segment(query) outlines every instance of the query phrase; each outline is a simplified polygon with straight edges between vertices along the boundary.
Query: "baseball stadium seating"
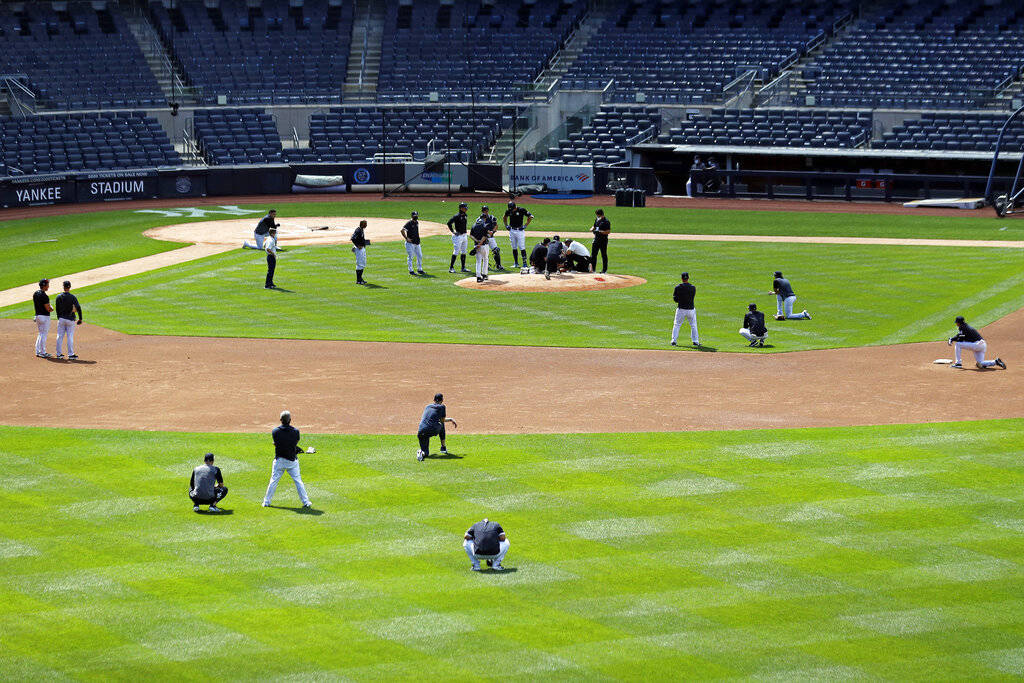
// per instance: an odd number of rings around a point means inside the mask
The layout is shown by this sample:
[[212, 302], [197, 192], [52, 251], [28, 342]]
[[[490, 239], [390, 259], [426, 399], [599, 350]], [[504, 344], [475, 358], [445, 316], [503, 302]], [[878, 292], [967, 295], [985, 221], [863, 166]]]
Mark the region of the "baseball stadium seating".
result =
[[168, 52], [182, 69], [190, 85], [197, 89], [200, 104], [217, 105], [219, 96], [225, 96], [228, 104], [295, 104], [309, 102], [339, 102], [346, 74], [352, 24], [352, 3], [331, 7], [326, 0], [306, 0], [303, 7], [290, 7], [287, 0], [267, 0], [257, 7], [248, 7], [243, 0], [222, 0], [217, 7], [207, 8], [201, 0], [183, 0], [167, 10], [162, 4], [150, 4], [151, 18]]
[[[926, 112], [918, 119], [904, 121], [902, 125], [894, 128], [873, 146], [884, 149], [948, 150], [959, 151], [993, 151], [1001, 128], [1006, 119], [1006, 113], [975, 113], [953, 114]], [[1021, 149], [1024, 145], [1024, 122], [1017, 118], [1004, 136], [1004, 143], [1012, 149]]]
[[870, 138], [872, 121], [870, 112], [758, 109], [754, 110], [719, 110], [706, 115], [695, 115], [682, 126], [671, 129], [659, 138], [659, 142], [672, 144], [709, 145], [852, 148], [864, 145]]
[[257, 163], [274, 163], [283, 161], [282, 146], [277, 126], [272, 117], [263, 110], [251, 109], [199, 109], [194, 112], [193, 125], [200, 151], [208, 164], [215, 165]]
[[401, 4], [396, 0], [388, 0], [378, 88], [378, 102], [404, 102], [427, 99], [430, 92], [436, 92], [442, 101], [498, 102], [521, 99], [523, 88], [538, 76], [580, 18], [587, 4], [581, 0], [538, 0], [534, 3], [487, 5], [466, 0], [456, 0], [450, 5], [441, 4], [438, 0]]
[[64, 10], [55, 11], [49, 3], [0, 3], [0, 74], [24, 74], [22, 81], [35, 93], [39, 107], [61, 109], [83, 109], [163, 106], [167, 101], [117, 6], [109, 2], [106, 9], [94, 10], [87, 2], [70, 2]]
[[814, 80], [806, 92], [815, 96], [818, 106], [839, 106], [901, 108], [952, 108], [967, 109], [984, 107], [997, 91], [1020, 73], [1024, 55], [1024, 15], [1019, 0], [1008, 0], [992, 5], [981, 3], [912, 3], [905, 0], [888, 7], [884, 14], [868, 15], [832, 44], [803, 71], [804, 78]]
[[157, 121], [143, 112], [77, 113], [16, 119], [0, 118], [0, 163], [16, 173], [28, 175], [42, 173], [181, 165], [181, 159]]
[[646, 141], [656, 136], [662, 119], [655, 107], [604, 105], [587, 126], [577, 133], [570, 134], [567, 139], [560, 140], [557, 148], [548, 149], [548, 155], [551, 160], [569, 163], [583, 163], [610, 164], [626, 161], [626, 146]]
[[420, 160], [431, 150], [443, 151], [450, 141], [450, 148], [458, 159], [467, 162], [475, 161], [478, 155], [493, 143], [502, 128], [511, 125], [513, 110], [500, 107], [469, 107], [447, 108], [410, 107], [378, 108], [365, 107], [357, 109], [335, 108], [325, 114], [313, 114], [310, 119], [310, 148], [321, 161], [342, 162], [363, 161], [380, 153], [407, 153]]
[[633, 101], [640, 92], [652, 103], [700, 104], [717, 101], [727, 84], [746, 72], [754, 69], [761, 79], [768, 80], [801, 57], [810, 46], [830, 32], [836, 20], [849, 14], [849, 2], [829, 2], [817, 0], [801, 4], [764, 0], [756, 2], [664, 4], [660, 2], [641, 4], [623, 4], [619, 13], [608, 18], [565, 74], [561, 87], [571, 89], [602, 89], [611, 80], [613, 94], [617, 101]]

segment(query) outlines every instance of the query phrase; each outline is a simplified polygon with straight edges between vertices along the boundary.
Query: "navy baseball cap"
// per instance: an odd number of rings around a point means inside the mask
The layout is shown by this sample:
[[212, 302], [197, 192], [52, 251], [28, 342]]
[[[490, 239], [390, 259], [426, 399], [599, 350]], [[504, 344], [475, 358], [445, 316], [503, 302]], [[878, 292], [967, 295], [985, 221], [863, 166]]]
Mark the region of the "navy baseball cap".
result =
[[956, 324], [960, 324], [965, 323], [965, 318], [962, 316], [958, 316], [954, 319]]
[[780, 271], [775, 271], [774, 273], [774, 277], [782, 277], [782, 272]]
[[688, 279], [689, 277], [689, 273], [687, 272], [682, 272], [681, 274], [681, 278], [684, 279]]
[[458, 206], [458, 208], [462, 209], [463, 208], [468, 208], [468, 204], [464, 202], [461, 202]]
[[514, 201], [509, 201], [507, 206], [509, 207], [507, 208], [512, 208], [516, 207], [516, 202]]
[[418, 218], [418, 213], [417, 211], [413, 211], [412, 213], [411, 211], [411, 217], [414, 218]]

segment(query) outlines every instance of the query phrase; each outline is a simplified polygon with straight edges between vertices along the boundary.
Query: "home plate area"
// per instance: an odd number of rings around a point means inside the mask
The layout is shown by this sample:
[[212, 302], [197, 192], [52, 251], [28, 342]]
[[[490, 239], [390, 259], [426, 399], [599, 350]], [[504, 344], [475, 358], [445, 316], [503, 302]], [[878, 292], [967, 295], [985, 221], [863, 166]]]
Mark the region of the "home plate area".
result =
[[554, 274], [548, 279], [541, 273], [524, 274], [517, 272], [498, 272], [489, 275], [489, 279], [478, 283], [475, 276], [458, 280], [453, 284], [465, 288], [490, 291], [517, 292], [562, 292], [585, 291], [630, 287], [647, 283], [645, 279], [631, 275], [588, 273], [564, 273]]

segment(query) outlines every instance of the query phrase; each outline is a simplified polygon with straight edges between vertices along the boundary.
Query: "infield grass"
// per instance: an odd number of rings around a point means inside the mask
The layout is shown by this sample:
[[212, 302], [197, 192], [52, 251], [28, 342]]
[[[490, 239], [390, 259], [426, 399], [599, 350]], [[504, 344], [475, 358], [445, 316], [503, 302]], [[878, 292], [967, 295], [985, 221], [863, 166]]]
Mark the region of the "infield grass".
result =
[[[708, 348], [756, 353], [936, 340], [951, 336], [958, 313], [980, 327], [1024, 306], [1024, 257], [1020, 250], [766, 243], [633, 241], [621, 240], [611, 245], [611, 272], [645, 276], [648, 284], [624, 289], [556, 294], [486, 292], [455, 287], [452, 282], [464, 276], [447, 274], [451, 241], [432, 237], [423, 243], [429, 277], [409, 277], [401, 243], [371, 245], [366, 276], [375, 288], [354, 285], [353, 257], [348, 247], [296, 247], [281, 255], [275, 280], [282, 290], [263, 290], [265, 260], [260, 253], [240, 250], [78, 290], [88, 320], [122, 332], [194, 336], [292, 338], [629, 348], [666, 348], [675, 308], [671, 295], [681, 270], [688, 270], [698, 289], [697, 308], [701, 340]], [[796, 310], [810, 309], [812, 321], [768, 322], [770, 349], [749, 349], [737, 333], [748, 303], [756, 301], [769, 318], [775, 311], [775, 296], [768, 294], [774, 269], [784, 270], [798, 294]], [[0, 312], [7, 317], [32, 314], [28, 303]]]
[[[454, 459], [414, 461], [414, 438], [305, 436], [320, 452], [301, 460], [315, 513], [300, 514], [294, 489], [285, 477], [270, 510], [259, 506], [270, 468], [268, 436], [0, 428], [0, 513], [5, 521], [0, 536], [0, 669], [8, 679], [381, 679], [672, 679], [734, 676], [791, 679], [877, 678], [931, 680], [1024, 676], [1024, 468], [1020, 440], [1024, 419], [989, 422], [854, 428], [621, 435], [450, 436]], [[485, 515], [502, 523], [512, 542], [505, 573], [471, 573], [460, 543], [465, 528]], [[207, 449], [215, 452], [230, 490], [221, 515], [194, 514], [185, 493], [189, 472]]]
[[[827, 236], [902, 237], [995, 240], [1024, 240], [1024, 222], [1017, 220], [998, 221], [987, 212], [968, 217], [952, 211], [949, 217], [866, 215], [843, 213], [807, 213], [778, 211], [645, 208], [641, 210], [615, 208], [612, 201], [605, 208], [616, 232]], [[196, 218], [168, 217], [131, 210], [113, 210], [108, 212], [75, 214], [61, 217], [6, 221], [0, 210], [0, 236], [5, 246], [4, 258], [0, 264], [0, 290], [30, 283], [42, 277], [55, 277], [180, 247], [177, 243], [158, 242], [140, 236], [145, 228], [175, 223], [248, 217], [229, 213]], [[277, 206], [282, 221], [292, 216], [358, 216], [407, 218], [411, 210], [418, 210], [423, 220], [445, 222], [456, 210], [457, 202], [428, 199], [420, 200], [355, 201], [287, 203]], [[543, 205], [524, 198], [520, 201], [537, 215], [530, 229], [545, 233], [589, 229], [593, 222], [594, 207], [582, 205]], [[253, 226], [270, 204], [241, 205], [252, 210]], [[505, 202], [490, 202], [491, 209], [501, 216]], [[471, 215], [476, 216], [480, 203], [471, 203]], [[223, 204], [232, 206], [232, 198], [224, 197]], [[53, 238], [58, 242], [39, 242]], [[191, 206], [186, 199], [181, 206]]]

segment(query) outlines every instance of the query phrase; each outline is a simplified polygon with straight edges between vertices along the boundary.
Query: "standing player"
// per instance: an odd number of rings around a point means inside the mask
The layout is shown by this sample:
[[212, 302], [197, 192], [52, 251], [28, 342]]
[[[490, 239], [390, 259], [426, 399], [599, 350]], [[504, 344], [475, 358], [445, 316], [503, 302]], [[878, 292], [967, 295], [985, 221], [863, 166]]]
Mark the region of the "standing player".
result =
[[243, 248], [249, 248], [259, 250], [264, 250], [264, 242], [271, 229], [275, 229], [281, 226], [276, 223], [276, 209], [270, 209], [266, 215], [260, 220], [254, 231], [254, 236], [255, 244], [247, 242], [243, 242]]
[[481, 282], [488, 279], [488, 263], [489, 241], [493, 241], [490, 237], [489, 223], [483, 215], [476, 220], [470, 232], [470, 236], [474, 243], [474, 248], [470, 251], [476, 255], [476, 274], [477, 282]]
[[611, 231], [611, 225], [609, 220], [605, 216], [603, 209], [597, 209], [595, 212], [596, 218], [593, 226], [591, 230], [594, 236], [591, 261], [595, 273], [598, 253], [602, 255], [602, 268], [601, 273], [607, 273], [608, 261], [607, 249], [608, 243], [608, 237]]
[[987, 348], [987, 343], [976, 329], [967, 324], [963, 316], [956, 316], [955, 323], [959, 332], [953, 337], [949, 338], [948, 344], [955, 344], [955, 361], [951, 367], [962, 368], [961, 350], [966, 348], [974, 353], [977, 368], [982, 369], [997, 366], [1006, 370], [1006, 365], [1000, 357], [993, 360], [984, 360]]
[[777, 299], [777, 309], [776, 320], [797, 320], [806, 319], [810, 321], [811, 317], [806, 309], [799, 314], [793, 314], [793, 307], [796, 300], [796, 296], [788, 279], [784, 278], [781, 271], [774, 271], [773, 292]]
[[416, 272], [421, 275], [426, 275], [421, 265], [423, 260], [418, 221], [418, 212], [413, 211], [410, 219], [401, 230], [401, 234], [405, 242], [405, 246], [407, 254], [407, 263], [410, 276], [414, 275], [413, 264], [414, 256], [416, 263]]
[[265, 281], [265, 289], [275, 289], [274, 276], [276, 269], [276, 255], [278, 250], [276, 236], [277, 232], [276, 228], [270, 228], [267, 238], [264, 243], [264, 249], [267, 254], [267, 273]]
[[767, 334], [767, 329], [765, 325], [763, 312], [758, 311], [755, 302], [748, 305], [748, 311], [744, 317], [742, 326], [738, 333], [749, 342], [749, 347], [764, 347], [764, 339]]
[[532, 223], [533, 216], [528, 210], [522, 207], [518, 207], [514, 201], [509, 201], [503, 217], [503, 223], [509, 231], [510, 244], [515, 262], [515, 268], [519, 268], [519, 259], [521, 254], [523, 268], [528, 267], [525, 242], [525, 227]]
[[[55, 300], [58, 324], [57, 329], [56, 351], [58, 359], [63, 358], [61, 351], [62, 341], [66, 339], [66, 343], [69, 361], [79, 358], [75, 352], [73, 343], [75, 327], [82, 324], [82, 309], [75, 295], [70, 293], [71, 281], [63, 281], [63, 291]], [[77, 312], [77, 323], [75, 316]]]
[[446, 416], [446, 408], [443, 403], [443, 393], [436, 393], [433, 403], [427, 405], [424, 410], [419, 425], [417, 435], [419, 446], [417, 453], [417, 460], [420, 461], [429, 456], [429, 441], [432, 436], [440, 436], [440, 454], [447, 454], [446, 441], [445, 423], [451, 423], [454, 428], [458, 428], [455, 420]]
[[350, 238], [354, 246], [352, 249], [356, 259], [356, 284], [361, 285], [367, 284], [362, 275], [366, 266], [366, 246], [370, 245], [370, 240], [365, 238], [365, 229], [367, 226], [367, 220], [361, 220]]
[[681, 283], [675, 287], [673, 298], [677, 305], [672, 332], [671, 341], [671, 346], [677, 346], [677, 341], [680, 328], [684, 319], [689, 321], [692, 345], [696, 347], [700, 347], [694, 302], [696, 287], [689, 282], [689, 273], [684, 271], [681, 275]]
[[461, 271], [464, 273], [469, 272], [466, 267], [468, 239], [467, 233], [468, 225], [468, 204], [463, 202], [458, 205], [458, 213], [453, 216], [448, 220], [447, 225], [452, 236], [453, 251], [450, 263], [449, 273], [455, 273], [455, 264], [456, 256], [461, 256]]
[[[300, 438], [300, 432], [291, 425], [291, 413], [285, 409], [280, 415], [281, 425], [272, 430], [272, 437], [275, 448], [275, 455], [271, 478], [262, 505], [264, 507], [270, 507], [274, 495], [279, 481], [284, 472], [288, 472], [295, 484], [298, 495], [304, 508], [308, 509], [312, 507], [302, 480], [297, 456], [304, 452], [298, 445]], [[305, 453], [315, 453], [315, 449], [311, 447]]]
[[489, 250], [493, 252], [495, 261], [495, 270], [500, 271], [504, 270], [501, 264], [500, 249], [494, 236], [498, 226], [496, 218], [490, 214], [488, 206], [485, 205], [481, 207], [481, 216], [476, 220], [480, 221], [483, 220], [486, 224], [488, 228], [488, 238], [487, 242]]
[[51, 321], [50, 314], [53, 310], [46, 292], [49, 286], [49, 280], [44, 278], [39, 281], [39, 289], [33, 294], [34, 320], [37, 325], [37, 338], [35, 346], [36, 357], [49, 358], [52, 356], [45, 350]]

